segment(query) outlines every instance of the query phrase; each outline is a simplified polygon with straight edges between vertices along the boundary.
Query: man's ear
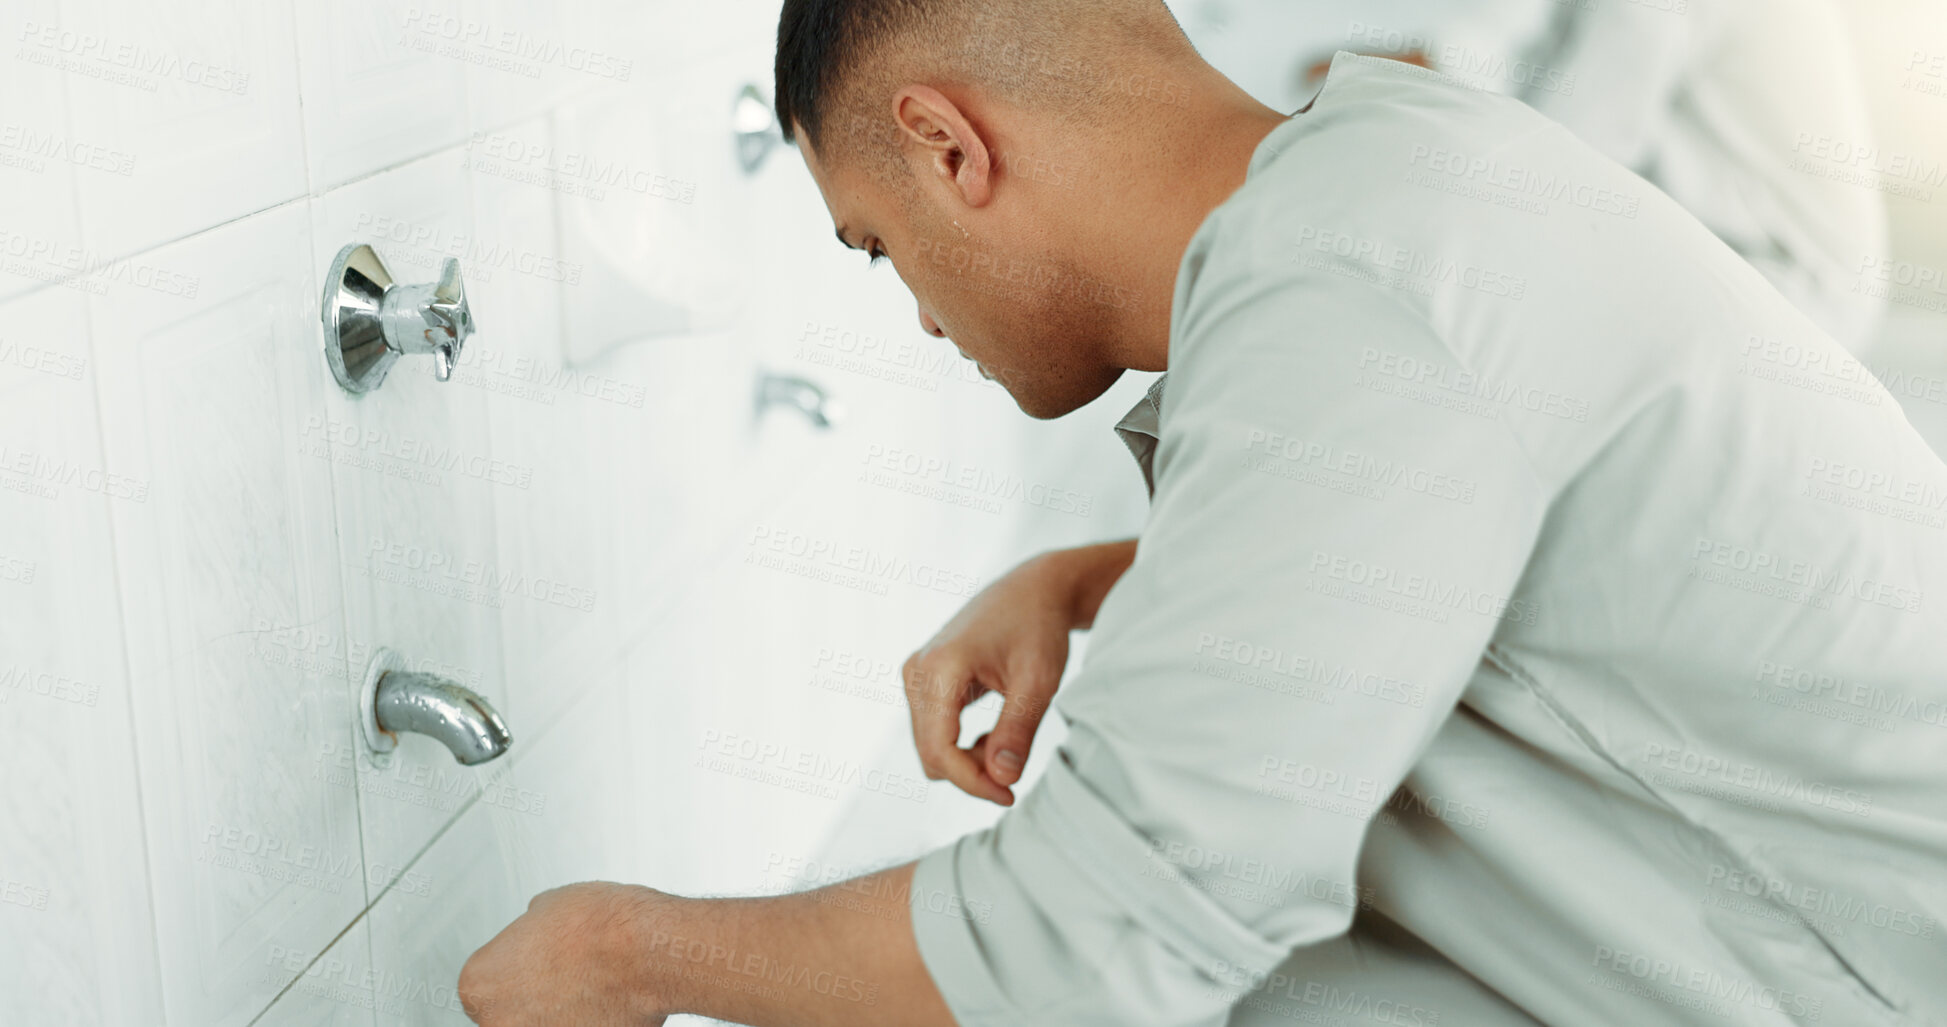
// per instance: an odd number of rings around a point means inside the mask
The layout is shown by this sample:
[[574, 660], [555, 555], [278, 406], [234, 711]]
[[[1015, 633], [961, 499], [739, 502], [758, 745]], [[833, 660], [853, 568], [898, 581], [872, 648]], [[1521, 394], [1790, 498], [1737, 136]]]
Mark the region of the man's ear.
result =
[[954, 190], [968, 207], [983, 207], [991, 198], [992, 176], [991, 156], [984, 141], [957, 105], [935, 89], [922, 85], [910, 85], [897, 92], [892, 101], [895, 120], [909, 140], [918, 144], [929, 169]]

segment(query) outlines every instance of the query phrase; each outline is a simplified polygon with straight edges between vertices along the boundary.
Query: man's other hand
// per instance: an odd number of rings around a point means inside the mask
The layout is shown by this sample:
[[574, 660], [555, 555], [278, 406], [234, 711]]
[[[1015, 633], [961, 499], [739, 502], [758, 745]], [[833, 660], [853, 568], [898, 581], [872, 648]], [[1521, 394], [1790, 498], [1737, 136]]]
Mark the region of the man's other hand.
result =
[[537, 894], [524, 913], [468, 959], [459, 977], [458, 990], [465, 1013], [482, 1027], [662, 1027], [669, 1015], [661, 1006], [655, 979], [639, 939], [647, 909], [661, 894], [646, 888], [590, 881]]
[[[1060, 682], [1069, 654], [1069, 633], [1076, 625], [1073, 566], [1046, 554], [1023, 563], [972, 598], [926, 645], [907, 658], [902, 671], [920, 761], [928, 779], [946, 779], [969, 794], [1009, 806], [1015, 801], [1010, 787], [1019, 780], [1037, 729]], [[962, 711], [988, 691], [1000, 693], [1005, 701], [997, 725], [966, 750], [959, 747]]]
[[[1070, 631], [1090, 627], [1105, 596], [1134, 559], [1136, 540], [1130, 539], [1048, 552], [1028, 560], [978, 594], [923, 647], [906, 660], [902, 671], [920, 760], [929, 780], [947, 779], [968, 794], [1010, 806], [1037, 729], [1059, 685], [1068, 660]], [[996, 726], [966, 750], [959, 747], [961, 713], [989, 690], [1003, 695], [1004, 705]]]

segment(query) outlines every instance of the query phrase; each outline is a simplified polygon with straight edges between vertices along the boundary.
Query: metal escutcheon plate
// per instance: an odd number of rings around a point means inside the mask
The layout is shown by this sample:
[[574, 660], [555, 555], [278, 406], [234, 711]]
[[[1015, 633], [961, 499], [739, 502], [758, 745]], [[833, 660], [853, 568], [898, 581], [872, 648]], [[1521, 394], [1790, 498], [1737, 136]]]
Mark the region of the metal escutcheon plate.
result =
[[387, 345], [379, 315], [384, 294], [394, 283], [375, 251], [367, 244], [350, 244], [339, 251], [328, 274], [321, 307], [327, 360], [339, 384], [348, 391], [362, 394], [378, 387], [399, 355]]

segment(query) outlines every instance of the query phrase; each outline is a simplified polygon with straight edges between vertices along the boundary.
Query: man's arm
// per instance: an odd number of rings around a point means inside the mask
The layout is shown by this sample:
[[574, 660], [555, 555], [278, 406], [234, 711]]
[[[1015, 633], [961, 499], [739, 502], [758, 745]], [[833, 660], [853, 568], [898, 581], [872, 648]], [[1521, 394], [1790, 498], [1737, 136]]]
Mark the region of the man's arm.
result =
[[[950, 1010], [963, 1027], [1216, 1027], [1297, 948], [1341, 936], [1372, 897], [1356, 874], [1365, 833], [1451, 714], [1499, 626], [1535, 616], [1519, 585], [1555, 494], [1522, 445], [1539, 414], [1467, 395], [1466, 383], [1524, 377], [1507, 350], [1480, 349], [1470, 328], [1455, 331], [1441, 286], [1427, 302], [1414, 284], [1317, 270], [1293, 260], [1291, 243], [1306, 225], [1268, 190], [1215, 214], [1184, 257], [1150, 511], [1134, 559], [1099, 605], [1086, 662], [1056, 697], [1070, 731], [1037, 782], [991, 826], [919, 858], [913, 892], [959, 898], [975, 917], [914, 917], [916, 944]], [[1413, 144], [1385, 138], [1401, 162]]]
[[[1011, 788], [1020, 780], [1040, 724], [1058, 688], [1069, 659], [1069, 632], [1089, 629], [1105, 596], [1133, 560], [1137, 543], [1133, 539], [1046, 552], [1027, 561], [986, 587], [905, 662], [901, 669], [921, 767], [929, 779], [950, 781], [968, 794], [1010, 807], [1016, 799]], [[994, 727], [965, 749], [960, 746], [963, 710], [990, 691], [1005, 699]]]
[[668, 990], [670, 1013], [694, 1013], [754, 1027], [901, 1027], [954, 1027], [955, 1022], [920, 957], [911, 924], [910, 889], [914, 864], [908, 863], [806, 892], [771, 897], [701, 899], [666, 896], [658, 914], [651, 917], [644, 955]]
[[601, 883], [580, 884], [541, 894], [524, 914], [472, 957], [462, 972], [459, 989], [467, 1013], [484, 1027], [524, 1027], [562, 1023], [659, 1027], [670, 1014], [692, 1013], [756, 1027], [956, 1027], [953, 1018], [920, 957], [911, 923], [910, 889], [914, 864], [908, 863], [806, 892], [757, 898], [686, 898], [639, 887]]
[[1053, 561], [1073, 583], [1074, 599], [1073, 626], [1078, 630], [1087, 630], [1092, 626], [1103, 599], [1133, 561], [1138, 543], [1137, 539], [1126, 539], [1046, 553], [1043, 559]]
[[[807, 892], [756, 898], [686, 898], [642, 887], [591, 881], [537, 895], [526, 912], [468, 960], [458, 987], [467, 1013], [485, 1027], [521, 1027], [551, 1023], [661, 1025], [671, 1014], [692, 1013], [748, 1025], [898, 1025], [954, 1027], [955, 1021], [921, 958], [912, 924], [912, 862]], [[1061, 581], [1071, 626], [1089, 628], [1106, 594], [1132, 563], [1138, 543], [1131, 539], [1045, 553], [1035, 570]], [[921, 904], [919, 916], [949, 916], [964, 913], [955, 902]]]

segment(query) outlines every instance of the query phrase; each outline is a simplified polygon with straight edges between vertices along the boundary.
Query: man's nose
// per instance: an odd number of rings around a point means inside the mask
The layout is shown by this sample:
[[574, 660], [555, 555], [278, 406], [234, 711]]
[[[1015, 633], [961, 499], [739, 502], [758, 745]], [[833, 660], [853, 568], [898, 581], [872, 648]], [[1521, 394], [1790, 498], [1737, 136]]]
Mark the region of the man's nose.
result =
[[937, 338], [944, 338], [946, 334], [922, 306], [919, 310], [919, 319], [924, 331]]

